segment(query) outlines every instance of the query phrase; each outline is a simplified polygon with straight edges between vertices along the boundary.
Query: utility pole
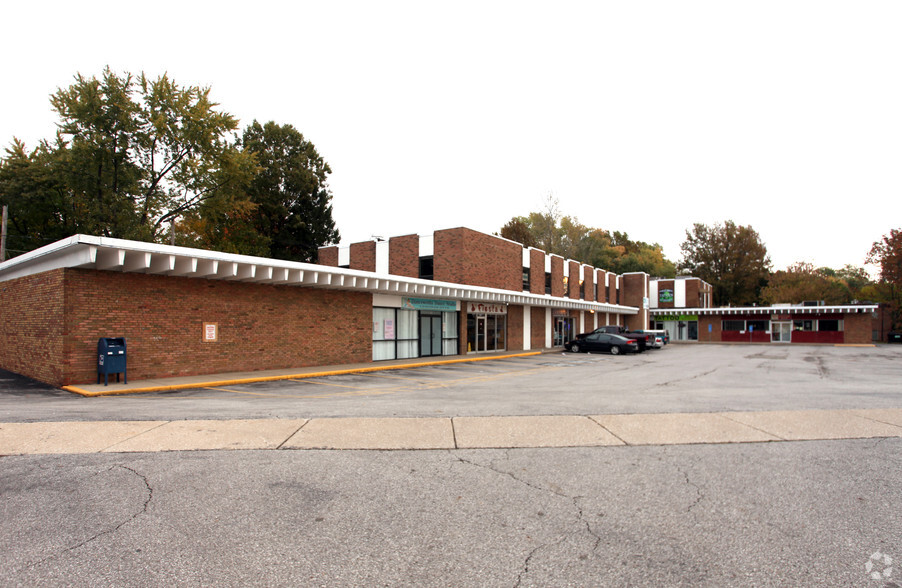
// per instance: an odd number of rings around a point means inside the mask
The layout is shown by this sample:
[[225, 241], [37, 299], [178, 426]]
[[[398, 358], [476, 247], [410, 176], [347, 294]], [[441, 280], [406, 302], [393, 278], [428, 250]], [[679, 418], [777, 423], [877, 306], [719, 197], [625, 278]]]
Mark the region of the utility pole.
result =
[[7, 214], [8, 208], [5, 204], [2, 209], [2, 221], [0, 221], [0, 263], [5, 262], [6, 252], [7, 219]]

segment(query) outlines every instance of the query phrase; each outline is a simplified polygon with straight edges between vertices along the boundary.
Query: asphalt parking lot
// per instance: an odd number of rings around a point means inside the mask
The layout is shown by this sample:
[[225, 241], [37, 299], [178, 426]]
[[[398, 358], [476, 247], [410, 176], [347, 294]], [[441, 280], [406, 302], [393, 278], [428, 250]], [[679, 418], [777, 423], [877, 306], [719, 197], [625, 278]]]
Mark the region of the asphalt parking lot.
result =
[[107, 397], [85, 398], [10, 375], [0, 376], [0, 422], [33, 422], [37, 421], [277, 418], [583, 415], [786, 410], [900, 408], [902, 346], [854, 347], [812, 346], [670, 345], [663, 349], [625, 356], [577, 354], [559, 352], [523, 357], [380, 372]]
[[[900, 576], [889, 562], [902, 556], [902, 437], [879, 436], [797, 441], [395, 451], [263, 450], [146, 451], [11, 455], [0, 458], [0, 575], [6, 585], [113, 585], [522, 586], [891, 586]], [[299, 418], [335, 422], [342, 419], [608, 416], [614, 419], [640, 415], [675, 418], [684, 413], [746, 413], [901, 409], [902, 348], [883, 346], [877, 348], [671, 345], [663, 350], [625, 357], [558, 354], [408, 370], [162, 393], [86, 398], [0, 374], [0, 428], [56, 421], [76, 428], [79, 421], [165, 421], [171, 426], [194, 419], [258, 419], [276, 424]]]

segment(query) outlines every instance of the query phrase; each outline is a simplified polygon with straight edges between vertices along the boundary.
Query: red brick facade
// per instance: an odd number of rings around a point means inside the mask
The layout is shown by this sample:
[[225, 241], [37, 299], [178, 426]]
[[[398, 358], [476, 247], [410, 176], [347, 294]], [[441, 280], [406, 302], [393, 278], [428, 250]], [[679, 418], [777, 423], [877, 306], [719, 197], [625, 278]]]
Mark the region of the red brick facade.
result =
[[3, 368], [47, 383], [58, 384], [63, 381], [67, 354], [63, 335], [66, 331], [64, 316], [65, 305], [64, 270], [59, 269], [0, 283], [0, 347], [0, 364]]
[[350, 269], [364, 271], [375, 272], [376, 268], [376, 241], [366, 241], [364, 242], [351, 244], [350, 249]]
[[465, 228], [455, 228], [446, 230], [436, 231], [433, 236], [434, 242], [434, 280], [515, 291], [522, 291], [522, 246], [516, 243]]
[[530, 270], [530, 284], [529, 293], [541, 295], [545, 294], [545, 254], [542, 250], [532, 249], [529, 250]]
[[546, 309], [543, 307], [531, 307], [531, 345], [532, 349], [541, 349], [545, 347], [546, 341]]
[[327, 247], [323, 247], [318, 250], [318, 264], [333, 267], [338, 267], [339, 263], [339, 248], [336, 246], [329, 246]]
[[565, 287], [563, 282], [564, 274], [564, 260], [561, 256], [551, 255], [551, 296], [556, 297], [565, 297]]
[[[97, 381], [97, 340], [103, 337], [126, 337], [128, 377], [134, 379], [350, 363], [372, 360], [372, 296], [365, 293], [116, 272], [68, 269], [43, 273], [1, 283], [0, 319], [11, 322], [12, 328], [4, 328], [0, 359], [4, 368], [55, 385], [92, 383]], [[203, 323], [216, 323], [219, 335], [218, 342], [203, 342]]]
[[508, 334], [507, 349], [512, 350], [524, 350], [524, 307], [519, 305], [512, 305], [508, 307], [507, 322], [507, 330]]
[[419, 278], [419, 236], [415, 234], [397, 237], [393, 237], [389, 239], [389, 273], [393, 275], [404, 276], [414, 278]]

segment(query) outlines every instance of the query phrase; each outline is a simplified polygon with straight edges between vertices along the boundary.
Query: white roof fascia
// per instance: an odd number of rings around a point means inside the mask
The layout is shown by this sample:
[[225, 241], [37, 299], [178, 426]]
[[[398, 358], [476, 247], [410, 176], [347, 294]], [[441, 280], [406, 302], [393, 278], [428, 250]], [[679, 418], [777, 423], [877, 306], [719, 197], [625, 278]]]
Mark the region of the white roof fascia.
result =
[[788, 307], [784, 306], [768, 307], [732, 307], [710, 308], [655, 308], [649, 309], [651, 313], [657, 316], [678, 315], [684, 314], [715, 315], [764, 314], [818, 314], [871, 312], [878, 310], [878, 305], [835, 305], [833, 306], [796, 306]]
[[465, 301], [483, 301], [632, 315], [639, 311], [633, 307], [467, 285], [426, 280], [313, 264], [256, 257], [151, 243], [82, 235], [69, 238], [17, 257], [0, 264], [0, 282], [61, 268], [77, 268], [172, 276], [339, 289], [396, 295], [405, 294], [415, 297], [450, 298]]

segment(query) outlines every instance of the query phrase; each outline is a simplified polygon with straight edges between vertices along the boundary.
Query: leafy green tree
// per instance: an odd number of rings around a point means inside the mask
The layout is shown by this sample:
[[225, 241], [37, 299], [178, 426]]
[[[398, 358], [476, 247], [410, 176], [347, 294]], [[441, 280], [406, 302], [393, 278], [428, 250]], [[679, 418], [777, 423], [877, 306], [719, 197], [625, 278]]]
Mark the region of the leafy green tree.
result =
[[523, 217], [514, 217], [503, 226], [502, 226], [498, 235], [504, 238], [520, 243], [525, 247], [535, 247], [536, 243], [531, 231], [529, 223], [527, 219]]
[[840, 277], [838, 272], [829, 268], [815, 268], [811, 263], [800, 262], [790, 266], [785, 270], [780, 270], [772, 273], [768, 280], [768, 285], [762, 289], [761, 296], [762, 301], [767, 304], [782, 303], [798, 303], [811, 300], [823, 301], [829, 305], [848, 304], [852, 299], [852, 292], [846, 281]]
[[0, 205], [9, 206], [7, 247], [11, 257], [40, 247], [78, 232], [78, 227], [75, 221], [77, 215], [71, 203], [66, 199], [64, 187], [57, 181], [52, 172], [55, 161], [55, 154], [45, 142], [31, 152], [27, 152], [23, 143], [14, 139], [12, 145], [6, 149], [6, 156], [0, 162]]
[[766, 285], [770, 269], [770, 260], [765, 246], [758, 234], [751, 226], [740, 226], [729, 220], [724, 223], [711, 226], [697, 223], [686, 234], [686, 239], [681, 246], [683, 257], [679, 265], [680, 270], [708, 282], [712, 285], [715, 305], [748, 305], [759, 301], [761, 289]]
[[884, 235], [881, 240], [874, 242], [865, 262], [876, 265], [880, 267], [879, 288], [874, 288], [873, 293], [879, 295], [878, 301], [890, 303], [893, 328], [901, 328], [902, 324], [900, 309], [902, 309], [902, 230], [891, 229], [888, 235]]
[[[14, 142], [3, 162], [2, 197], [10, 203], [12, 226], [22, 224], [21, 235], [31, 235], [31, 248], [40, 244], [35, 241], [56, 236], [49, 228], [62, 227], [67, 231], [151, 241], [164, 240], [171, 223], [202, 206], [209, 210], [231, 210], [242, 197], [255, 169], [254, 158], [239, 149], [232, 134], [238, 122], [209, 99], [209, 89], [193, 86], [181, 87], [164, 75], [154, 80], [127, 73], [120, 75], [105, 69], [100, 79], [76, 75], [74, 84], [51, 95], [51, 104], [59, 119], [56, 141], [44, 143], [29, 155], [21, 144]], [[42, 204], [32, 211], [44, 219], [40, 222], [21, 212], [30, 206], [29, 202]]]
[[316, 260], [318, 246], [339, 242], [340, 236], [332, 217], [331, 193], [326, 182], [331, 169], [312, 143], [291, 125], [279, 125], [271, 121], [263, 125], [255, 121], [244, 130], [241, 143], [245, 153], [253, 155], [259, 167], [247, 191], [249, 199], [255, 206], [253, 226], [258, 233], [270, 239], [270, 256], [279, 259], [312, 262]]
[[626, 233], [611, 232], [583, 225], [576, 217], [561, 215], [556, 198], [549, 194], [546, 200], [544, 210], [540, 212], [533, 212], [526, 216], [513, 217], [501, 230], [501, 236], [563, 257], [585, 263], [617, 273], [644, 272], [657, 277], [674, 277], [676, 273], [675, 264], [664, 257], [663, 249], [660, 245], [631, 240]]

